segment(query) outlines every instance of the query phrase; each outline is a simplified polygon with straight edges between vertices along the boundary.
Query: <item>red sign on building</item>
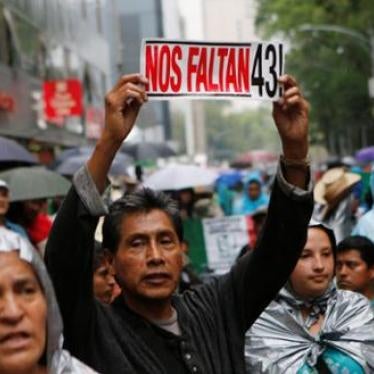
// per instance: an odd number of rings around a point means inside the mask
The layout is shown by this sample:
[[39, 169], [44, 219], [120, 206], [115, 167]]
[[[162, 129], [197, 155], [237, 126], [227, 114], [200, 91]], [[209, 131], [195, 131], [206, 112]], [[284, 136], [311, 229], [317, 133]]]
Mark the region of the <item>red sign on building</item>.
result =
[[45, 81], [43, 86], [44, 98], [44, 112], [45, 120], [53, 122], [57, 119], [62, 119], [63, 117], [76, 116], [82, 116], [82, 89], [80, 81], [76, 79], [66, 79], [68, 80]]
[[0, 111], [2, 111], [13, 112], [15, 107], [15, 102], [13, 98], [5, 92], [0, 91]]

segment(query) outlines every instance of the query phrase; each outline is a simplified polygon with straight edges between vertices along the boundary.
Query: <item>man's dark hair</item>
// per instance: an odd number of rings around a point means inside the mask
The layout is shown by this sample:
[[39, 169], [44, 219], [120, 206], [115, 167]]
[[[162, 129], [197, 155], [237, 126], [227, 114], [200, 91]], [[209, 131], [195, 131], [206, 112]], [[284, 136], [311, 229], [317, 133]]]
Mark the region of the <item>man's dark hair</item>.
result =
[[362, 259], [367, 265], [369, 267], [374, 266], [374, 243], [366, 237], [357, 235], [355, 236], [350, 236], [346, 238], [338, 244], [337, 249], [337, 253], [339, 253], [350, 250], [356, 250], [359, 252]]
[[147, 188], [143, 188], [135, 191], [123, 194], [123, 197], [113, 202], [109, 208], [109, 212], [104, 220], [102, 232], [103, 234], [103, 247], [114, 253], [116, 252], [121, 238], [121, 225], [125, 216], [132, 213], [137, 213], [141, 212], [148, 213], [153, 210], [160, 210], [167, 214], [170, 217], [179, 240], [183, 242], [183, 224], [179, 212], [177, 202], [162, 192], [157, 191]]

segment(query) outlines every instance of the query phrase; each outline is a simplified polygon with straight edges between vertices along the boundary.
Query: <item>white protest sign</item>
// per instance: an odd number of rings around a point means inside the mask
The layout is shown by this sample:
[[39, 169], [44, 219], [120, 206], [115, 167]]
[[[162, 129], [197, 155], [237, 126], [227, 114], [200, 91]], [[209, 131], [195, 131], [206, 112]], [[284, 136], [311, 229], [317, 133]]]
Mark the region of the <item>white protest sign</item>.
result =
[[141, 54], [141, 73], [149, 79], [146, 90], [150, 99], [167, 99], [179, 97], [198, 98], [235, 98], [239, 97], [272, 100], [276, 100], [282, 95], [282, 87], [278, 83], [277, 79], [283, 72], [283, 45], [279, 43], [235, 43], [201, 42], [155, 39], [143, 39]]
[[249, 243], [249, 236], [246, 217], [244, 216], [227, 216], [229, 217], [206, 219], [202, 220], [206, 253], [209, 267], [219, 273], [225, 272], [232, 266], [242, 247]]

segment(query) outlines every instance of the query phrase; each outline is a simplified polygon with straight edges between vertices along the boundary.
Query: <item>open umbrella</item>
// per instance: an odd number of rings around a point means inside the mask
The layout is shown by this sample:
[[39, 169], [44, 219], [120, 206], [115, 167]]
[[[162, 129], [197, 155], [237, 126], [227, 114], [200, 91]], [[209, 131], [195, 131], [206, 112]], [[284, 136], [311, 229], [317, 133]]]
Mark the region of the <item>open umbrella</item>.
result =
[[356, 160], [360, 162], [367, 163], [374, 161], [374, 146], [370, 146], [362, 149], [357, 152], [356, 152], [355, 156]]
[[192, 165], [170, 165], [155, 172], [144, 181], [144, 186], [157, 190], [167, 191], [168, 190], [178, 190], [188, 188], [213, 185], [217, 177], [217, 173], [209, 169]]
[[232, 167], [247, 167], [251, 166], [255, 164], [263, 164], [275, 162], [278, 160], [278, 155], [270, 151], [264, 150], [253, 150], [242, 154], [237, 157], [231, 164]]
[[70, 187], [71, 183], [65, 178], [54, 172], [41, 167], [19, 167], [0, 173], [0, 179], [5, 180], [8, 184], [10, 192], [10, 198], [11, 202], [35, 199], [47, 198], [66, 195]]
[[240, 171], [236, 170], [226, 170], [228, 171], [221, 172], [216, 181], [216, 185], [222, 185], [231, 188], [243, 180], [243, 175]]
[[27, 165], [37, 164], [38, 162], [35, 156], [15, 141], [13, 140], [2, 137], [0, 137], [0, 163], [18, 163], [22, 164]]
[[[78, 155], [67, 158], [58, 165], [55, 169], [55, 171], [63, 175], [71, 176], [82, 166], [87, 162], [89, 158], [91, 153], [82, 154]], [[115, 176], [128, 175], [127, 168], [133, 163], [133, 159], [125, 154], [117, 153], [110, 169], [109, 174]]]
[[142, 142], [133, 144], [129, 143], [125, 144], [121, 147], [121, 152], [129, 155], [133, 157], [136, 161], [143, 160], [153, 160], [159, 158], [164, 158], [174, 156], [176, 155], [175, 151], [171, 148], [165, 143], [147, 142]]
[[88, 146], [82, 146], [70, 148], [66, 149], [59, 154], [56, 158], [52, 166], [52, 169], [56, 169], [59, 165], [67, 159], [74, 156], [89, 155], [93, 152], [94, 148], [95, 147], [91, 146], [86, 145]]

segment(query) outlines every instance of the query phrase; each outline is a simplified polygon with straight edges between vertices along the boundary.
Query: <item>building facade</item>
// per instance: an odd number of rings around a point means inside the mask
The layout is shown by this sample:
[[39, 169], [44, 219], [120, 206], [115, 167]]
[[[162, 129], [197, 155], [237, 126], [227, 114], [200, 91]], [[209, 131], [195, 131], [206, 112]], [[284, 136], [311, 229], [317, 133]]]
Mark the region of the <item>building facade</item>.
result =
[[[140, 66], [140, 55], [142, 39], [148, 37], [165, 37], [163, 20], [164, 14], [161, 0], [127, 0], [117, 2], [117, 8], [119, 13], [121, 38], [123, 45], [123, 74], [130, 73], [139, 72]], [[171, 136], [170, 111], [169, 102], [165, 101], [150, 101], [141, 111], [137, 121], [137, 126], [143, 131], [143, 140], [148, 141], [159, 141], [170, 140]]]
[[[110, 14], [111, 0], [0, 0], [0, 135], [34, 140], [51, 144], [70, 146], [83, 144], [90, 138], [94, 139], [103, 124], [103, 101], [105, 93], [111, 84], [111, 68], [107, 33], [111, 23], [106, 20]], [[63, 81], [72, 79], [78, 82], [81, 88], [82, 103], [80, 115], [62, 115], [57, 122], [45, 118], [44, 111], [45, 106], [43, 88], [44, 82]]]

